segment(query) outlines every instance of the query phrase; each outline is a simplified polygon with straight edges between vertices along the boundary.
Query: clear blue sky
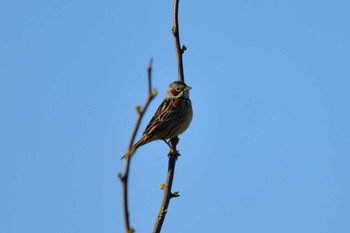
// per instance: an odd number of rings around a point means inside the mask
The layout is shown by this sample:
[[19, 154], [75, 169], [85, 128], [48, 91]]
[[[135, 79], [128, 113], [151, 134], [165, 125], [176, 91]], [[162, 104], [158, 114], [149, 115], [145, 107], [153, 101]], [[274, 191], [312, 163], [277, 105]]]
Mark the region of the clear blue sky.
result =
[[[163, 232], [172, 233], [214, 232], [265, 233], [346, 233], [350, 232], [350, 37], [350, 1], [328, 1], [226, 0], [212, 2], [184, 1], [180, 2], [181, 40], [188, 48], [184, 56], [185, 75], [188, 85], [192, 86], [191, 97], [194, 109], [194, 117], [191, 127], [181, 138], [179, 149], [182, 154], [177, 164], [173, 189], [180, 191], [181, 198], [172, 200], [164, 225]], [[150, 58], [154, 58], [153, 84], [160, 91], [148, 111], [142, 124], [143, 130], [164, 96], [167, 85], [177, 79], [175, 53], [171, 31], [172, 1], [83, 1], [79, 0], [47, 1], [41, 0], [27, 1], [19, 0], [0, 2], [0, 184], [0, 233], [69, 233], [124, 232], [121, 203], [121, 185], [115, 174], [123, 170], [124, 163], [119, 159], [125, 152], [136, 117], [134, 106], [144, 103], [146, 95], [146, 67]], [[138, 232], [151, 232], [163, 196], [157, 185], [164, 182], [167, 168], [167, 146], [162, 142], [155, 142], [139, 149], [132, 163], [130, 181], [130, 202], [131, 222]]]

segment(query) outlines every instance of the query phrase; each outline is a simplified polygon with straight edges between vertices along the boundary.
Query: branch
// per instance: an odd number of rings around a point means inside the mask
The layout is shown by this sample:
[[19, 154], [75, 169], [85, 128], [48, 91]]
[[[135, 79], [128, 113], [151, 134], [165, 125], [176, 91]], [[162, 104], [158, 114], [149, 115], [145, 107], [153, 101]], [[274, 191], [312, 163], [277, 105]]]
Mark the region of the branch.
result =
[[183, 45], [181, 48], [179, 31], [178, 16], [178, 12], [179, 0], [174, 0], [173, 3], [173, 24], [172, 31], [174, 38], [176, 52], [178, 69], [178, 81], [185, 82], [184, 78], [184, 74], [183, 63], [182, 55], [187, 48]]
[[178, 144], [179, 139], [180, 138], [176, 137], [169, 140], [172, 147], [168, 155], [169, 156], [168, 169], [166, 182], [163, 186], [162, 184], [160, 188], [164, 190], [164, 195], [162, 203], [157, 219], [156, 223], [154, 227], [153, 233], [160, 233], [168, 208], [170, 201], [171, 198], [179, 196], [178, 192], [172, 193], [171, 191], [173, 180], [175, 170], [175, 166], [177, 158], [178, 158], [179, 154], [176, 149], [176, 145]]
[[152, 66], [152, 58], [147, 68], [148, 80], [148, 96], [142, 110], [140, 106], [136, 106], [137, 116], [138, 116], [135, 124], [134, 129], [129, 142], [128, 149], [127, 153], [125, 157], [125, 163], [124, 174], [119, 173], [118, 176], [120, 179], [122, 184], [123, 202], [124, 222], [126, 233], [130, 233], [134, 232], [134, 230], [130, 225], [128, 205], [128, 179], [130, 166], [132, 155], [134, 151], [132, 151], [132, 146], [133, 144], [142, 119], [150, 103], [155, 96], [156, 96], [157, 92], [156, 90], [152, 90], [151, 76]]
[[[153, 233], [160, 233], [168, 208], [171, 198], [179, 196], [178, 192], [172, 193], [172, 186], [175, 169], [176, 162], [179, 155], [176, 149], [179, 139], [178, 137], [170, 139], [171, 150], [168, 155], [169, 156], [168, 169], [166, 183], [160, 187], [164, 190], [164, 194], [162, 203], [154, 228]], [[179, 32], [178, 16], [178, 12], [179, 0], [173, 0], [173, 25], [172, 30], [174, 38], [177, 59], [178, 71], [178, 81], [184, 82], [184, 76], [183, 61], [182, 56], [187, 47], [183, 46], [181, 48]]]

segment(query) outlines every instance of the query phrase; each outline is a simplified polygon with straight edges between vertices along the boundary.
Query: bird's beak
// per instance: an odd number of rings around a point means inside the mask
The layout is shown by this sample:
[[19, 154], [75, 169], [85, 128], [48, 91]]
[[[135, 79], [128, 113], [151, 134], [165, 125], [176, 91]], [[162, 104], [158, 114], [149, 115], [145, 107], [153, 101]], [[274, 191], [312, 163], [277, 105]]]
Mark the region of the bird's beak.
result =
[[189, 86], [186, 86], [185, 89], [185, 91], [191, 90], [193, 88]]

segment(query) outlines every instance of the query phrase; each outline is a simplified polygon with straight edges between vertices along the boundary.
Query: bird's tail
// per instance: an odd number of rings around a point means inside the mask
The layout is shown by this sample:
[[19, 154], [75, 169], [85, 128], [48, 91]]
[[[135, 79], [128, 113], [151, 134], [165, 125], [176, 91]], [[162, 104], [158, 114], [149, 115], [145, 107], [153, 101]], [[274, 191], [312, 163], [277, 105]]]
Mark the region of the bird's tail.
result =
[[122, 160], [129, 156], [132, 156], [139, 147], [145, 144], [144, 140], [143, 139], [142, 137], [137, 143], [132, 146], [131, 150], [127, 152], [124, 156], [121, 157]]

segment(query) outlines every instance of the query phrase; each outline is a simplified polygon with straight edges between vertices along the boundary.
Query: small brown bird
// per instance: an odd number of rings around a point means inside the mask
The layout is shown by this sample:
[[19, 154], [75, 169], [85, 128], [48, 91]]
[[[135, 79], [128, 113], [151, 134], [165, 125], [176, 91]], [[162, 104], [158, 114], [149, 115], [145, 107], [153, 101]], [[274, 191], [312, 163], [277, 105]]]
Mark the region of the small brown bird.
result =
[[[191, 87], [180, 81], [175, 81], [169, 85], [165, 98], [159, 107], [144, 131], [142, 136], [140, 140], [132, 146], [131, 153], [134, 153], [139, 147], [151, 142], [155, 140], [165, 140], [173, 138], [183, 133], [189, 126], [192, 120], [193, 113], [192, 109], [192, 105], [189, 96], [189, 91]], [[123, 159], [129, 154], [126, 154], [121, 158]]]

